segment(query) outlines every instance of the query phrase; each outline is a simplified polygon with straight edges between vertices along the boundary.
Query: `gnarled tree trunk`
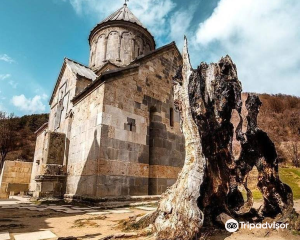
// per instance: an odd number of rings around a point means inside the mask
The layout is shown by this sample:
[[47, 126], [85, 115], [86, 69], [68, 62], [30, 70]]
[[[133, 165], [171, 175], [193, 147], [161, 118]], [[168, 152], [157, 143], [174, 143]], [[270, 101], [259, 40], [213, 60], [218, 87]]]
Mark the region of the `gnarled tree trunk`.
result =
[[[247, 176], [255, 165], [259, 171], [258, 186], [264, 196], [264, 206], [258, 217], [270, 216], [274, 217], [280, 213], [285, 216], [291, 212], [293, 207], [292, 190], [280, 181], [278, 174], [277, 154], [274, 145], [265, 132], [257, 128], [257, 117], [261, 103], [256, 95], [249, 95], [246, 104], [248, 114], [246, 119], [247, 123], [246, 133], [242, 131], [243, 121], [241, 114], [242, 108], [241, 94], [242, 90], [241, 84], [238, 79], [236, 67], [229, 56], [224, 57], [216, 64], [209, 64], [203, 63], [194, 71], [191, 66], [187, 46], [186, 38], [183, 53], [183, 66], [174, 79], [174, 98], [177, 109], [180, 110], [182, 131], [185, 137], [185, 146], [186, 156], [184, 166], [175, 184], [163, 194], [157, 210], [154, 225], [158, 239], [193, 239], [199, 232], [203, 224], [214, 224], [225, 216], [236, 218], [248, 216], [253, 203], [252, 194], [247, 187]], [[240, 155], [238, 159], [234, 159], [232, 148], [232, 144], [234, 137], [240, 144]], [[238, 114], [239, 122], [235, 128], [231, 121], [233, 111]], [[239, 188], [244, 187], [247, 193], [247, 198], [245, 202]]]
[[158, 216], [155, 221], [155, 228], [159, 239], [190, 239], [195, 236], [203, 224], [203, 212], [199, 209], [197, 201], [200, 195], [199, 186], [202, 184], [204, 175], [204, 170], [206, 162], [202, 149], [201, 140], [197, 126], [192, 115], [188, 92], [189, 84], [189, 79], [193, 72], [190, 62], [186, 44], [185, 45], [183, 56], [183, 65], [182, 70], [183, 76], [179, 71], [178, 82], [175, 80], [174, 87], [174, 101], [181, 114], [181, 126], [185, 139], [185, 162], [182, 170], [178, 177], [176, 183], [163, 194], [158, 207]]

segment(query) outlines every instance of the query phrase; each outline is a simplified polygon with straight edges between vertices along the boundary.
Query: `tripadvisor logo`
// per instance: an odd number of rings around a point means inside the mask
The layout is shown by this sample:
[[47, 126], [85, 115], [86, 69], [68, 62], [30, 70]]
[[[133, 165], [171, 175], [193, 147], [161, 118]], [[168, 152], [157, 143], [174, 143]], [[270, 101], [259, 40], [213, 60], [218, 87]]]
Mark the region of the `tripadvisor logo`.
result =
[[239, 226], [238, 222], [237, 221], [233, 219], [230, 219], [226, 221], [225, 226], [225, 227], [228, 232], [234, 232], [238, 230]]
[[[270, 223], [254, 223], [244, 222], [240, 222], [241, 228], [243, 229], [247, 228], [251, 230], [256, 228], [259, 229], [268, 229], [266, 228], [280, 229], [278, 228], [284, 229], [288, 227], [288, 223], [274, 223], [276, 222]], [[239, 228], [239, 224], [236, 220], [232, 219], [226, 220], [225, 227], [228, 232], [234, 232], [238, 230]]]

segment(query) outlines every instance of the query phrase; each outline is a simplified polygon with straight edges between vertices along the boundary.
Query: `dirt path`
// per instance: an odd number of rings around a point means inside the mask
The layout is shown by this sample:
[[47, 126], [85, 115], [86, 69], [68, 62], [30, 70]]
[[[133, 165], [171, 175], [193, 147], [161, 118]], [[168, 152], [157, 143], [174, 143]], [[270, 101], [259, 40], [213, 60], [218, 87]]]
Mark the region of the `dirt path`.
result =
[[[77, 213], [71, 213], [57, 212], [57, 207], [59, 210], [59, 206], [47, 206], [53, 208], [56, 210], [45, 208], [36, 210], [34, 206], [32, 210], [23, 208], [21, 204], [22, 207], [10, 209], [5, 207], [0, 209], [0, 232], [9, 232], [12, 240], [15, 234], [34, 232], [44, 230], [49, 230], [59, 237], [68, 237], [73, 236], [83, 240], [98, 240], [106, 236], [122, 232], [119, 226], [119, 221], [146, 214], [151, 211], [148, 211], [136, 208], [124, 208], [111, 210], [101, 210], [104, 214], [99, 214], [100, 209], [90, 213], [89, 212]], [[225, 230], [216, 232], [210, 236], [206, 236], [205, 240], [242, 240], [246, 239], [257, 240], [267, 239], [278, 240], [300, 240], [299, 235], [294, 235], [288, 230], [283, 231], [271, 230], [261, 230], [257, 229], [253, 230], [241, 229], [237, 232], [232, 234], [227, 232]], [[126, 238], [127, 239], [154, 239], [154, 236], [144, 236], [142, 237], [136, 237]], [[300, 199], [295, 202], [295, 208], [299, 213], [300, 207]], [[259, 206], [261, 202], [256, 202], [255, 207]], [[141, 233], [138, 231], [130, 231], [137, 233]], [[108, 214], [104, 213], [110, 211]], [[117, 238], [120, 239], [126, 239], [124, 238]]]

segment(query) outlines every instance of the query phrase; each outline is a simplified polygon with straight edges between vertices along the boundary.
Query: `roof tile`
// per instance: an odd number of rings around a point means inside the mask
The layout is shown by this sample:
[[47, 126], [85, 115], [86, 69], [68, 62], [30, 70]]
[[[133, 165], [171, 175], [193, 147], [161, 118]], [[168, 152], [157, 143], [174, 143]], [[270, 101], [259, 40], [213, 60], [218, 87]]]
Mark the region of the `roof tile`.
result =
[[111, 21], [117, 20], [121, 20], [130, 22], [135, 23], [139, 25], [144, 28], [145, 28], [143, 25], [135, 15], [131, 12], [127, 6], [127, 4], [124, 4], [123, 7], [122, 7], [105, 19], [100, 23], [100, 24]]

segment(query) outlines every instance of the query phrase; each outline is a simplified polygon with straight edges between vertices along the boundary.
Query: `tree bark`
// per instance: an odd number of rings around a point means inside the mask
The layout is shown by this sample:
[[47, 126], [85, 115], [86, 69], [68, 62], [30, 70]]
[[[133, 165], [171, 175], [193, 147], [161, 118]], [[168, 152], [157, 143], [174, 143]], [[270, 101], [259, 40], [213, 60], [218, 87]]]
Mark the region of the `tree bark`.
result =
[[279, 178], [277, 153], [274, 144], [265, 132], [258, 128], [257, 123], [257, 118], [259, 111], [259, 109], [262, 103], [256, 95], [249, 94], [249, 95], [246, 101], [246, 108], [248, 112], [247, 119], [247, 129], [242, 142], [242, 148], [240, 156], [236, 163], [235, 174], [238, 182], [245, 182], [249, 173], [255, 165], [257, 168], [259, 173], [257, 186], [261, 192], [263, 196], [264, 203], [263, 207], [259, 213], [260, 217], [275, 217], [279, 214], [284, 218], [289, 216], [293, 209], [293, 194], [291, 188], [287, 185], [281, 182]]
[[176, 82], [175, 78], [174, 87], [174, 101], [176, 106], [180, 112], [181, 116], [181, 126], [185, 139], [185, 162], [182, 170], [178, 177], [176, 183], [163, 194], [157, 210], [158, 214], [154, 224], [158, 239], [191, 239], [196, 235], [203, 224], [204, 217], [202, 212], [198, 207], [197, 202], [200, 195], [199, 188], [203, 181], [205, 165], [206, 161], [202, 151], [201, 138], [200, 139], [198, 128], [193, 119], [191, 109], [188, 90], [190, 77], [193, 73], [187, 49], [187, 42], [186, 40], [183, 52], [183, 65], [182, 70], [183, 76], [180, 72]]
[[[192, 69], [189, 57], [186, 37], [183, 52], [183, 66], [174, 78], [174, 99], [175, 105], [181, 116], [181, 126], [185, 139], [185, 149], [186, 155], [184, 165], [175, 184], [166, 191], [162, 196], [154, 216], [157, 216], [154, 223], [157, 239], [183, 239], [187, 240], [196, 238], [203, 224], [210, 225], [224, 223], [224, 216], [238, 219], [255, 216], [261, 219], [266, 216], [276, 217], [279, 213], [283, 217], [288, 216], [293, 208], [293, 197], [291, 189], [279, 180], [277, 155], [275, 146], [266, 133], [257, 127], [257, 117], [261, 103], [256, 95], [249, 94], [246, 104], [247, 114], [247, 125], [246, 132], [243, 132], [242, 104], [241, 95], [242, 89], [240, 81], [238, 80], [236, 66], [228, 55], [215, 64], [201, 63], [197, 70]], [[253, 202], [252, 194], [247, 185], [247, 176], [255, 165], [259, 171], [258, 186], [264, 197], [264, 206], [260, 212], [251, 211]], [[233, 155], [232, 144], [234, 138], [240, 143], [240, 156], [236, 160]], [[233, 112], [237, 113], [239, 120], [236, 128], [231, 122]], [[247, 198], [245, 202], [240, 190], [243, 187], [247, 193]]]

